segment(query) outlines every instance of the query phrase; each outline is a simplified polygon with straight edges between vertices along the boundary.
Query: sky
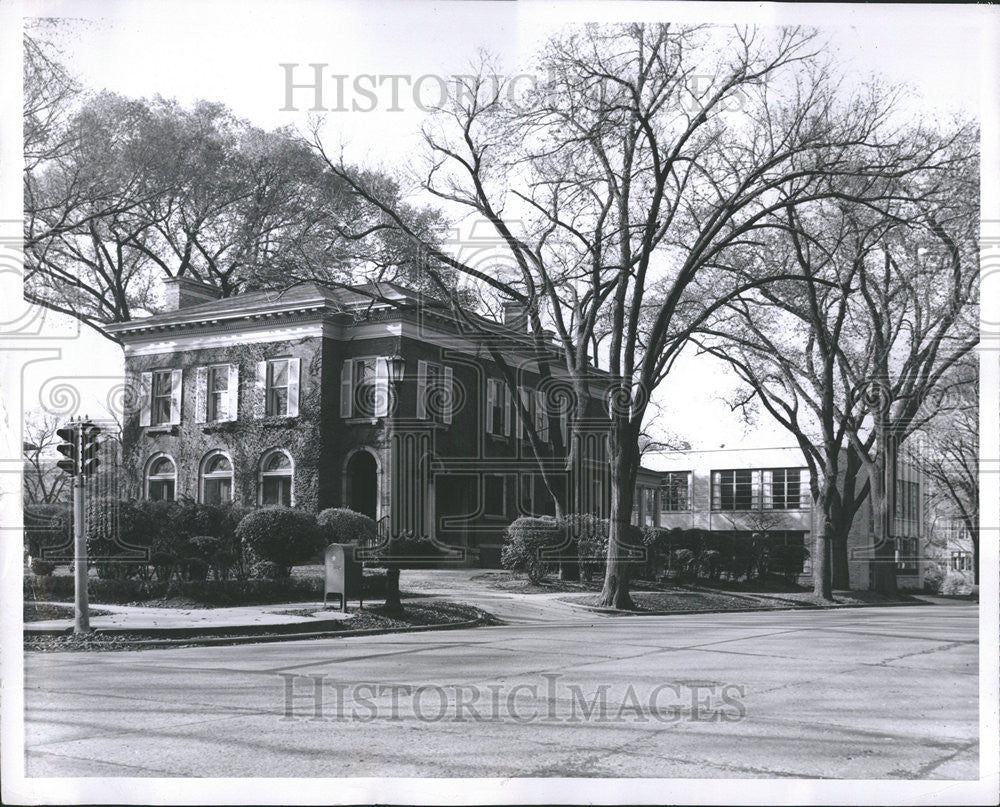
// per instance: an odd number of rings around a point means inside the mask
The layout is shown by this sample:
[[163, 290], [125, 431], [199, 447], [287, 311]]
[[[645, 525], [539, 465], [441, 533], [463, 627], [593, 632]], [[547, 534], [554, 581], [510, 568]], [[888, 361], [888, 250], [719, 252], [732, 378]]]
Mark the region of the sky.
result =
[[[350, 160], [392, 166], [411, 158], [424, 113], [414, 99], [414, 84], [431, 94], [453, 75], [467, 73], [482, 48], [496, 55], [505, 74], [530, 73], [531, 55], [549, 33], [568, 22], [633, 18], [774, 23], [804, 22], [819, 25], [846, 83], [858, 82], [873, 74], [883, 81], [910, 85], [903, 102], [914, 112], [933, 115], [977, 115], [984, 88], [979, 85], [990, 45], [983, 15], [975, 8], [778, 6], [687, 4], [528, 2], [318, 2], [311, 0], [221, 2], [78, 1], [74, 2], [22, 2], [24, 16], [65, 18], [58, 37], [65, 62], [87, 88], [110, 90], [130, 96], [164, 95], [188, 104], [199, 98], [224, 102], [237, 114], [264, 128], [306, 125], [312, 91], [295, 89], [292, 100], [298, 111], [284, 110], [288, 70], [302, 84], [312, 78], [312, 63], [323, 65], [325, 106], [337, 106], [334, 75], [346, 75], [344, 105], [370, 105], [369, 97], [349, 90], [356, 79], [368, 88], [376, 82], [363, 76], [399, 76], [382, 80], [373, 111], [330, 111], [324, 116], [329, 141], [343, 141]], [[734, 386], [734, 377], [721, 362], [693, 356], [683, 359], [655, 397], [663, 410], [658, 422], [699, 449], [739, 444], [767, 446], [791, 444], [788, 435], [762, 418], [750, 431], [724, 402]], [[24, 379], [26, 409], [57, 387], [59, 378], [88, 377], [78, 384], [86, 405], [100, 406], [123, 371], [120, 348], [89, 330], [47, 314], [46, 332], [68, 334], [55, 341], [62, 357], [27, 368]], [[397, 104], [391, 96], [393, 81], [399, 89]]]

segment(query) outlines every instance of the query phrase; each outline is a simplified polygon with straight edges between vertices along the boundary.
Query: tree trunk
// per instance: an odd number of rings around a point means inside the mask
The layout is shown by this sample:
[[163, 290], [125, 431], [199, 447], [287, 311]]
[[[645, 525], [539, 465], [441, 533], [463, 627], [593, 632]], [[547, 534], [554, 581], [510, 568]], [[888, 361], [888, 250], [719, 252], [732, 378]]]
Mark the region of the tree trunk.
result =
[[635, 607], [629, 593], [629, 574], [628, 537], [634, 495], [635, 479], [638, 466], [638, 440], [630, 442], [613, 434], [609, 447], [611, 453], [610, 460], [611, 510], [609, 518], [608, 550], [604, 584], [600, 602], [602, 606], [632, 611]]
[[847, 537], [838, 530], [832, 540], [831, 585], [834, 590], [846, 590], [850, 589]]
[[385, 610], [398, 613], [403, 611], [400, 594], [399, 579], [400, 581], [400, 568], [393, 566], [387, 567], [386, 577]]
[[823, 530], [817, 531], [815, 540], [813, 558], [813, 589], [814, 595], [828, 601], [832, 601], [832, 589], [830, 555], [835, 532], [833, 525], [828, 518], [824, 518]]

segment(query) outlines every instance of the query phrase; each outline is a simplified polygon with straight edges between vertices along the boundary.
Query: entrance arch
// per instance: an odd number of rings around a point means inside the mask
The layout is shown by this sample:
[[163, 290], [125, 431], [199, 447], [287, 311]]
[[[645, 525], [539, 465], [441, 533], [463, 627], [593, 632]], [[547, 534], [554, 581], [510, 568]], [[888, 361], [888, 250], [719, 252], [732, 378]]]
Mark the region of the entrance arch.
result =
[[375, 456], [367, 450], [358, 450], [348, 458], [345, 469], [345, 504], [350, 509], [368, 516], [374, 520], [378, 520], [378, 466]]

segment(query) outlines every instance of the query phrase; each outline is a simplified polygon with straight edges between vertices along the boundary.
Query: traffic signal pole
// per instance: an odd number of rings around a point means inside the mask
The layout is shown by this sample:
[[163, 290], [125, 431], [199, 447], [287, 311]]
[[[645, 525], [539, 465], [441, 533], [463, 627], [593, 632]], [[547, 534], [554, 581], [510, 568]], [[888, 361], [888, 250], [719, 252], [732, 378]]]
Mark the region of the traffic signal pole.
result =
[[[88, 594], [88, 568], [85, 526], [84, 475], [78, 472], [73, 478], [73, 511], [75, 591], [74, 596], [74, 634], [80, 634], [90, 632]], [[83, 439], [83, 427], [76, 428], [74, 437], [77, 447], [77, 462], [82, 457]]]

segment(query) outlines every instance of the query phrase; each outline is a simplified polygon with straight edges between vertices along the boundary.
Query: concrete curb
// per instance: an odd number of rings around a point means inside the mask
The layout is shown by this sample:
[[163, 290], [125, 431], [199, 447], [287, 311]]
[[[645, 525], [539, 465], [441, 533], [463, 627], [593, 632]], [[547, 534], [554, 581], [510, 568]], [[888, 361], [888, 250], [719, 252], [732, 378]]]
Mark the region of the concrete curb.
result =
[[[126, 642], [131, 647], [160, 647], [200, 645], [230, 645], [287, 641], [322, 638], [344, 638], [399, 633], [452, 630], [479, 627], [485, 624], [483, 619], [453, 623], [443, 623], [395, 628], [375, 628], [346, 631], [324, 630], [303, 631], [299, 632], [275, 631], [249, 634], [245, 632], [220, 635], [223, 630], [201, 629], [187, 629], [190, 635], [185, 638], [137, 639]], [[111, 637], [153, 632], [159, 629], [131, 630], [112, 629], [108, 630], [96, 629], [91, 634]], [[47, 629], [24, 633], [25, 638], [40, 638], [46, 636], [72, 635], [72, 628], [63, 630]], [[300, 627], [296, 624], [271, 626], [275, 628]], [[175, 631], [182, 629], [162, 629]], [[226, 630], [239, 630], [234, 628]]]
[[892, 601], [883, 603], [861, 603], [818, 605], [812, 603], [799, 605], [785, 605], [774, 607], [760, 607], [733, 609], [701, 609], [664, 611], [632, 610], [622, 610], [576, 603], [579, 607], [599, 613], [617, 616], [669, 616], [693, 614], [705, 614], [786, 611], [829, 610], [882, 607], [915, 606], [923, 606], [931, 604], [919, 601]]

